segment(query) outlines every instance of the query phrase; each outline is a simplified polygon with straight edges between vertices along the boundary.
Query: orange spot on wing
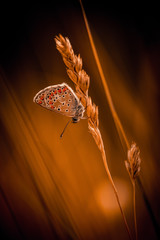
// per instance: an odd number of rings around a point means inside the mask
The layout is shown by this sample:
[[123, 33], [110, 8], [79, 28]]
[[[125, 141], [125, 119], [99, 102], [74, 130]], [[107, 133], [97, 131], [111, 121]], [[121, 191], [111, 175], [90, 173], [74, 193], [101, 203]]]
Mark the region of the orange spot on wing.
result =
[[64, 93], [67, 89], [67, 88], [66, 86], [63, 90]]

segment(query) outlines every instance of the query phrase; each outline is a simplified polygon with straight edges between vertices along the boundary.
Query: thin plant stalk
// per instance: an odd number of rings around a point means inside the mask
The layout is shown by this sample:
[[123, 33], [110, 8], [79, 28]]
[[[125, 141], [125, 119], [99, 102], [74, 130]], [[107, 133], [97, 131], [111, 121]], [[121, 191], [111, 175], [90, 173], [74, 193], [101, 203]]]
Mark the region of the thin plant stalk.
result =
[[[123, 138], [125, 142], [128, 149], [128, 150], [130, 149], [130, 145], [125, 133], [122, 125], [115, 109], [111, 96], [107, 82], [105, 78], [103, 70], [99, 59], [98, 55], [90, 29], [86, 15], [81, 1], [80, 2], [84, 19], [88, 35], [92, 49], [95, 60], [97, 65], [102, 82], [105, 90], [106, 97], [108, 101], [109, 107], [111, 111], [118, 133], [122, 133], [121, 134], [119, 134], [121, 142], [122, 142], [121, 135], [122, 135]], [[133, 199], [134, 217], [135, 226], [136, 238], [137, 236], [137, 229], [136, 218], [135, 199], [135, 185], [133, 185]], [[107, 172], [107, 168], [104, 160], [103, 159], [106, 170]], [[121, 211], [123, 218], [124, 216], [123, 211]], [[128, 227], [126, 223], [127, 230], [128, 232]], [[115, 193], [116, 197], [117, 197], [116, 191]], [[126, 222], [126, 220], [124, 217], [124, 221]], [[122, 210], [121, 207], [120, 205], [120, 210]], [[113, 188], [115, 187], [112, 184]], [[117, 198], [118, 204], [119, 202]], [[137, 238], [135, 239], [137, 240]]]
[[138, 240], [137, 222], [136, 213], [136, 192], [135, 183], [136, 179], [138, 176], [140, 172], [141, 166], [140, 150], [134, 141], [131, 145], [131, 148], [128, 150], [127, 155], [127, 160], [125, 161], [125, 165], [127, 170], [132, 184], [133, 190], [133, 204], [134, 222], [135, 230], [136, 240]]
[[105, 90], [106, 98], [107, 98], [110, 109], [117, 128], [118, 132], [120, 131], [122, 135], [128, 149], [130, 149], [130, 145], [125, 133], [122, 125], [115, 109], [111, 96], [107, 82], [105, 77], [104, 74], [100, 61], [98, 55], [94, 42], [90, 29], [86, 15], [82, 4], [81, 0], [80, 1], [80, 2], [84, 19], [87, 31], [91, 46], [95, 60], [97, 65], [102, 82]]
[[[81, 0], [79, 0], [81, 6], [82, 12], [84, 19], [85, 24], [89, 39], [93, 53], [102, 82], [104, 87], [105, 93], [109, 106], [111, 112], [117, 129], [122, 145], [123, 145], [123, 141], [121, 140], [124, 140], [125, 143], [128, 150], [130, 149], [130, 145], [126, 135], [123, 127], [116, 111], [112, 100], [111, 96], [106, 79], [100, 62], [96, 48], [94, 42], [90, 29], [86, 15], [84, 10], [83, 5]], [[160, 233], [157, 221], [152, 210], [151, 205], [145, 192], [141, 181], [139, 176], [137, 176], [137, 181], [140, 189], [143, 196], [144, 201], [149, 214], [151, 219], [156, 233], [159, 238], [160, 234]], [[134, 206], [134, 220], [136, 223], [136, 214], [135, 203]], [[135, 230], [137, 233], [137, 227], [136, 229], [137, 224], [135, 224]], [[135, 194], [133, 192], [133, 198]], [[134, 192], [135, 190], [135, 185], [134, 187]], [[123, 137], [123, 139], [122, 138], [120, 137]]]
[[121, 214], [123, 218], [123, 220], [125, 224], [128, 234], [130, 239], [132, 239], [132, 238], [129, 228], [127, 221], [122, 208], [121, 205], [118, 194], [117, 190], [111, 175], [110, 172], [107, 161], [105, 152], [104, 147], [102, 151], [101, 154], [102, 152], [102, 157], [105, 168], [106, 171], [110, 182], [113, 188], [116, 198], [117, 202], [121, 212]]
[[79, 55], [75, 55], [69, 40], [68, 38], [63, 38], [63, 36], [59, 34], [59, 38], [57, 35], [55, 39], [56, 43], [56, 46], [58, 50], [61, 54], [64, 62], [67, 67], [67, 71], [68, 75], [73, 82], [75, 83], [76, 89], [76, 93], [84, 107], [86, 108], [86, 112], [88, 119], [88, 126], [89, 130], [93, 137], [98, 147], [101, 152], [104, 165], [109, 178], [109, 180], [114, 190], [115, 195], [120, 209], [121, 214], [125, 224], [130, 240], [132, 239], [132, 237], [125, 217], [120, 201], [117, 190], [110, 172], [108, 165], [103, 142], [99, 128], [98, 107], [94, 103], [92, 104], [91, 96], [90, 98], [88, 95], [88, 91], [89, 87], [90, 79], [86, 72], [82, 69], [82, 60]]
[[136, 236], [136, 240], [138, 240], [138, 235], [137, 224], [136, 209], [136, 193], [135, 180], [132, 181], [133, 191], [133, 205], [134, 217], [135, 231]]

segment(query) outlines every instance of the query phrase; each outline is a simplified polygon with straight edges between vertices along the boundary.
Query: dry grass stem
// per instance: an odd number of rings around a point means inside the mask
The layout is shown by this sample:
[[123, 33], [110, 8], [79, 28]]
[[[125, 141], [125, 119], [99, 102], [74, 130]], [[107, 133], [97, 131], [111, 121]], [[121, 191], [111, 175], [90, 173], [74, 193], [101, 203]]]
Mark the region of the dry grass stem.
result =
[[57, 48], [61, 54], [64, 62], [67, 67], [67, 71], [68, 75], [73, 82], [75, 83], [76, 87], [76, 93], [78, 97], [86, 109], [86, 113], [88, 118], [88, 125], [89, 131], [92, 135], [98, 147], [101, 152], [104, 165], [115, 194], [121, 213], [128, 233], [130, 239], [132, 239], [128, 225], [122, 208], [120, 202], [117, 190], [111, 175], [108, 165], [104, 148], [104, 146], [103, 142], [99, 128], [98, 107], [93, 103], [92, 102], [91, 97], [88, 96], [88, 91], [90, 80], [89, 76], [87, 74], [82, 68], [82, 60], [79, 55], [75, 55], [69, 40], [68, 38], [63, 38], [61, 34], [55, 38]]
[[133, 200], [134, 216], [135, 230], [136, 236], [136, 240], [138, 239], [137, 223], [136, 218], [136, 198], [135, 185], [135, 181], [138, 176], [140, 172], [140, 163], [141, 165], [140, 151], [136, 144], [137, 143], [132, 143], [131, 147], [128, 151], [128, 158], [125, 162], [125, 165], [130, 177], [133, 187]]
[[100, 62], [99, 58], [94, 42], [90, 29], [86, 15], [82, 4], [81, 0], [80, 1], [80, 2], [84, 19], [85, 23], [85, 24], [87, 31], [91, 46], [93, 53], [97, 66], [99, 72], [104, 88], [107, 100], [113, 117], [116, 127], [118, 131], [118, 134], [120, 131], [121, 135], [119, 133], [120, 140], [122, 141], [121, 136], [122, 135], [124, 141], [128, 149], [130, 149], [130, 145], [120, 120], [114, 106], [109, 89], [104, 73]]
[[135, 181], [132, 182], [133, 188], [133, 206], [134, 216], [134, 220], [135, 230], [136, 240], [138, 240], [138, 233], [137, 224], [136, 209], [136, 194]]
[[[80, 0], [80, 3], [85, 24], [89, 39], [93, 53], [99, 72], [104, 88], [106, 96], [109, 106], [112, 115], [121, 141], [123, 146], [123, 141], [124, 141], [128, 150], [128, 156], [130, 153], [130, 145], [124, 130], [120, 120], [114, 106], [112, 99], [107, 82], [100, 62], [96, 48], [94, 42], [90, 29], [88, 22], [83, 6], [82, 1]], [[129, 172], [133, 186], [133, 200], [134, 216], [135, 227], [136, 237], [137, 240], [137, 232], [136, 213], [135, 194], [135, 180], [133, 181], [132, 179], [135, 179], [138, 174], [139, 174], [140, 170], [140, 160], [138, 165], [138, 162], [137, 165], [133, 164], [134, 165], [130, 166], [131, 163], [129, 162], [125, 162], [126, 166], [126, 167]]]

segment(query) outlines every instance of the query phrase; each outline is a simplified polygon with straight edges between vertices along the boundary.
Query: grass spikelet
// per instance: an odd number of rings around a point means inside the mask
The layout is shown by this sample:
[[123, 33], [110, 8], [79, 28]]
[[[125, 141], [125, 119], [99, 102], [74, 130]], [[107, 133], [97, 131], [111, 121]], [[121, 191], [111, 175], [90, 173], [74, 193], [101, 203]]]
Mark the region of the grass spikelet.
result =
[[[128, 150], [128, 161], [125, 161], [126, 168], [129, 173], [132, 182], [133, 188], [133, 198], [134, 218], [135, 226], [136, 238], [137, 240], [137, 231], [136, 216], [135, 197], [135, 180], [138, 175], [139, 175], [140, 171], [140, 164], [139, 151], [135, 144], [132, 144], [131, 148], [127, 137], [125, 132], [118, 115], [115, 109], [112, 99], [107, 82], [102, 68], [94, 41], [92, 36], [87, 18], [83, 6], [82, 1], [80, 0], [80, 3], [84, 20], [89, 39], [97, 67], [103, 84], [105, 92], [106, 98], [108, 102], [111, 113], [121, 141], [123, 146], [123, 141], [124, 141]], [[141, 181], [138, 178], [138, 183], [142, 188], [143, 194], [146, 196], [143, 198], [147, 199], [147, 202], [150, 205], [146, 195], [145, 194]], [[134, 162], [133, 157], [131, 161], [130, 162], [131, 156], [133, 150], [135, 155], [137, 156]], [[147, 204], [146, 205], [148, 210], [152, 218], [153, 213], [149, 210], [152, 208], [149, 209]]]
[[137, 143], [132, 143], [131, 147], [128, 151], [128, 159], [129, 160], [125, 161], [125, 165], [128, 172], [132, 181], [135, 180], [138, 175], [139, 175], [140, 171], [141, 158], [140, 157], [140, 151], [136, 144]]
[[82, 68], [82, 60], [79, 55], [75, 55], [69, 40], [68, 38], [65, 38], [61, 35], [58, 36], [60, 37], [56, 36], [55, 40], [57, 49], [58, 49], [62, 56], [64, 62], [67, 67], [67, 72], [70, 79], [75, 83], [76, 87], [76, 93], [81, 102], [86, 109], [86, 113], [88, 118], [88, 125], [89, 131], [92, 135], [101, 153], [105, 169], [107, 173], [110, 182], [113, 188], [121, 214], [127, 230], [130, 239], [132, 239], [128, 225], [122, 208], [120, 202], [117, 190], [113, 180], [109, 169], [102, 138], [99, 128], [98, 108], [92, 101], [91, 97], [88, 96], [88, 91], [90, 82], [90, 78], [87, 74]]
[[75, 55], [70, 42], [68, 38], [67, 37], [65, 38], [61, 35], [58, 36], [60, 37], [56, 36], [55, 40], [57, 49], [61, 54], [64, 62], [67, 68], [67, 73], [70, 79], [75, 83], [76, 87], [76, 91], [81, 97], [85, 99], [85, 103], [86, 101], [86, 97], [88, 97], [88, 90], [90, 82], [90, 79], [86, 72], [82, 69], [82, 60], [79, 53], [78, 57], [77, 55]]
[[138, 239], [137, 223], [136, 216], [136, 196], [135, 181], [138, 176], [140, 172], [140, 163], [141, 165], [140, 151], [136, 144], [136, 143], [133, 142], [130, 149], [128, 151], [128, 158], [125, 162], [125, 165], [130, 177], [133, 187], [133, 200], [134, 216], [135, 230], [136, 236], [136, 240]]

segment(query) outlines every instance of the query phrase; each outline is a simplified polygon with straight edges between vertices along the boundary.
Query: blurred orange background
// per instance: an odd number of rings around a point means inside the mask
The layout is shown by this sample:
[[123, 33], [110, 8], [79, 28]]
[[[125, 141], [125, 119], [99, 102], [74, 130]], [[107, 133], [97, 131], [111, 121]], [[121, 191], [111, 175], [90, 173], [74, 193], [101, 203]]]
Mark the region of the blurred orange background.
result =
[[[31, 6], [27, 4], [15, 4], [8, 9], [8, 6], [3, 6], [1, 19], [0, 94], [0, 221], [1, 239], [81, 239], [85, 240], [96, 239], [128, 239], [125, 227], [116, 200], [105, 171], [100, 153], [92, 137], [88, 131], [86, 120], [82, 120], [77, 124], [70, 124], [61, 140], [60, 135], [68, 119], [64, 116], [43, 109], [33, 103], [33, 97], [38, 91], [47, 86], [65, 82], [74, 88], [73, 84], [68, 77], [61, 57], [55, 46], [54, 37], [60, 33], [69, 38], [75, 53], [81, 55], [84, 69], [90, 77], [89, 95], [99, 108], [100, 128], [110, 169], [119, 193], [121, 202], [125, 212], [132, 234], [134, 234], [133, 209], [132, 202], [132, 186], [124, 165], [126, 154], [122, 147], [106, 100], [104, 91], [92, 52], [78, 1], [65, 2]], [[121, 120], [130, 142], [135, 141], [140, 146], [142, 160], [141, 175], [142, 182], [157, 222], [160, 221], [160, 210], [159, 203], [160, 199], [159, 188], [160, 179], [159, 170], [159, 122], [160, 118], [159, 105], [159, 85], [160, 35], [158, 27], [159, 16], [156, 12], [156, 7], [147, 6], [147, 10], [143, 13], [141, 6], [136, 3], [132, 10], [128, 5], [128, 11], [107, 7], [100, 1], [90, 4], [84, 1], [84, 5], [101, 62], [117, 112]], [[157, 239], [155, 231], [140, 190], [137, 185], [136, 197], [137, 205], [137, 219], [139, 239]]]

